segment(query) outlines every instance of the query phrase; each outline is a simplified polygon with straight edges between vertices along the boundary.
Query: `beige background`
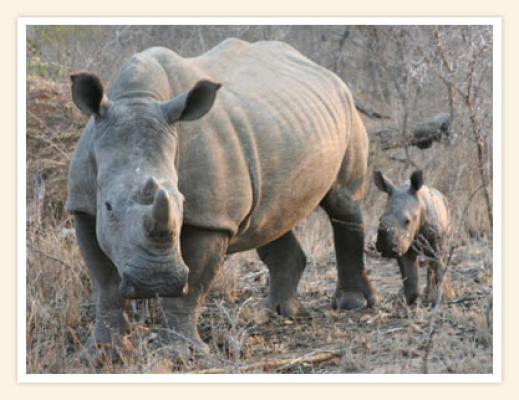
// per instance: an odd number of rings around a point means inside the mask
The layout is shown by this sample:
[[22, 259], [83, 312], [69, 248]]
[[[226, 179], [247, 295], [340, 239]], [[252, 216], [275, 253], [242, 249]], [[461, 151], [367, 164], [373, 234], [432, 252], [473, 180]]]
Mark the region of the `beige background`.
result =
[[[414, 395], [423, 398], [439, 398], [486, 399], [517, 398], [519, 391], [519, 380], [515, 359], [518, 355], [517, 339], [513, 336], [518, 327], [517, 312], [512, 305], [519, 304], [518, 293], [512, 286], [519, 278], [514, 263], [512, 226], [517, 220], [517, 212], [513, 207], [513, 200], [519, 193], [512, 180], [518, 157], [513, 155], [518, 143], [517, 123], [512, 124], [518, 103], [512, 96], [513, 88], [517, 88], [518, 54], [516, 41], [519, 36], [518, 2], [495, 0], [491, 1], [469, 0], [437, 0], [427, 3], [428, 9], [414, 1], [393, 0], [380, 2], [336, 0], [317, 0], [305, 6], [301, 0], [263, 0], [251, 3], [241, 0], [196, 1], [178, 2], [174, 0], [133, 2], [141, 6], [133, 6], [129, 0], [91, 0], [84, 2], [74, 2], [62, 0], [4, 0], [1, 7], [1, 37], [4, 55], [0, 64], [2, 88], [1, 104], [3, 125], [0, 149], [1, 180], [3, 188], [0, 198], [1, 222], [0, 243], [3, 260], [0, 282], [1, 286], [0, 361], [0, 395], [4, 398], [59, 398], [90, 399], [116, 396], [123, 399], [150, 397], [186, 398], [195, 399], [201, 397], [214, 399], [235, 397], [256, 398], [314, 398], [318, 397], [399, 399]], [[41, 385], [16, 383], [16, 123], [16, 17], [21, 16], [87, 16], [304, 16], [503, 16], [503, 215], [503, 384], [455, 385], [383, 385], [379, 384], [331, 385], [320, 384], [304, 385], [189, 384], [163, 385]]]

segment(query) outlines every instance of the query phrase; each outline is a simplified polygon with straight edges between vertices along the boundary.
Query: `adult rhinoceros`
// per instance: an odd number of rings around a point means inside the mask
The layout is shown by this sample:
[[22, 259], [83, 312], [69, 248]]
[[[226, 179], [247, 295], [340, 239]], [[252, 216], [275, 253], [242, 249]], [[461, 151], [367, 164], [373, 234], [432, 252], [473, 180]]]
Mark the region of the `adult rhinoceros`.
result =
[[107, 95], [97, 75], [84, 72], [71, 74], [73, 99], [78, 108], [91, 117], [74, 152], [70, 168], [67, 207], [75, 216], [77, 238], [95, 288], [96, 300], [96, 320], [94, 334], [88, 344], [108, 342], [127, 329], [123, 311], [126, 298], [161, 297], [168, 326], [206, 350], [197, 332], [200, 307], [226, 254], [255, 249], [270, 271], [269, 307], [281, 314], [289, 316], [298, 312], [297, 286], [306, 264], [305, 255], [291, 230], [319, 205], [327, 212], [333, 226], [337, 259], [338, 281], [333, 305], [344, 310], [374, 304], [376, 296], [364, 270], [362, 218], [358, 203], [363, 196], [368, 150], [368, 138], [347, 86], [334, 74], [309, 60], [287, 44], [263, 41], [251, 44], [237, 39], [228, 39], [199, 57], [185, 58], [166, 48], [151, 48], [130, 58], [118, 74]]

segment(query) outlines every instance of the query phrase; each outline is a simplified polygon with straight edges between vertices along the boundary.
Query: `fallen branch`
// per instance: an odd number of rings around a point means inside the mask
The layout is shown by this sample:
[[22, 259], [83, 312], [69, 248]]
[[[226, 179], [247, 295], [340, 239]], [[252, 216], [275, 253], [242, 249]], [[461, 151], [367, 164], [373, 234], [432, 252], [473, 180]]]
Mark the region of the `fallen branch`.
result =
[[373, 119], [391, 119], [391, 117], [370, 109], [361, 104], [356, 100], [355, 101], [355, 106], [358, 111], [363, 114]]
[[314, 364], [326, 362], [342, 356], [343, 352], [338, 349], [337, 350], [323, 351], [316, 351], [300, 357], [288, 359], [282, 359], [266, 360], [242, 366], [232, 370], [223, 368], [212, 368], [193, 371], [193, 373], [200, 374], [211, 374], [234, 373], [243, 373], [258, 370], [266, 371], [276, 369], [285, 369], [300, 364]]

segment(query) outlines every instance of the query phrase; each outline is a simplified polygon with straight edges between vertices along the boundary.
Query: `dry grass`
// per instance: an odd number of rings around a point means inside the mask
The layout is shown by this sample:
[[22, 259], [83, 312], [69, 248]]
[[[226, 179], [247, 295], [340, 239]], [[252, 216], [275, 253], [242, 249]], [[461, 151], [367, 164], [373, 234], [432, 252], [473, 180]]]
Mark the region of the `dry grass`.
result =
[[[200, 326], [202, 337], [211, 347], [212, 357], [187, 362], [182, 365], [172, 364], [168, 347], [157, 347], [155, 341], [161, 322], [159, 306], [153, 299], [147, 312], [143, 311], [143, 301], [128, 305], [128, 312], [132, 318], [133, 332], [121, 347], [122, 363], [97, 368], [80, 364], [79, 354], [92, 326], [94, 311], [90, 285], [72, 236], [65, 237], [49, 233], [36, 233], [30, 238], [38, 240], [38, 248], [31, 243], [28, 249], [27, 288], [27, 370], [32, 373], [151, 373], [190, 372], [208, 368], [222, 368], [230, 374], [259, 361], [299, 357], [313, 352], [339, 349], [343, 355], [315, 365], [302, 363], [265, 371], [287, 373], [420, 373], [431, 310], [420, 304], [410, 308], [402, 303], [398, 294], [401, 284], [396, 265], [383, 259], [367, 257], [371, 277], [382, 299], [380, 306], [366, 311], [335, 312], [330, 308], [336, 277], [332, 247], [326, 244], [331, 234], [326, 231], [325, 240], [312, 238], [315, 224], [319, 230], [328, 222], [315, 215], [315, 221], [307, 223], [298, 229], [305, 248], [320, 247], [321, 256], [316, 257], [309, 253], [309, 263], [300, 286], [300, 293], [309, 316], [299, 319], [285, 319], [267, 312], [263, 305], [268, 275], [262, 263], [251, 252], [231, 257], [227, 262], [203, 311]], [[455, 297], [440, 307], [437, 323], [439, 327], [429, 362], [429, 373], [490, 373], [492, 369], [492, 295], [491, 254], [484, 242], [471, 242], [457, 251], [451, 265], [452, 281]], [[263, 372], [257, 369], [246, 372]]]
[[[401, 281], [396, 263], [378, 258], [372, 250], [377, 218], [383, 198], [370, 187], [365, 204], [367, 232], [367, 267], [383, 302], [378, 307], [362, 311], [334, 312], [330, 306], [336, 280], [335, 261], [330, 227], [321, 210], [313, 214], [295, 230], [308, 256], [308, 265], [300, 286], [300, 294], [308, 315], [303, 318], [287, 319], [268, 313], [263, 305], [269, 278], [266, 268], [252, 251], [229, 257], [204, 307], [200, 324], [201, 335], [211, 349], [211, 356], [187, 361], [182, 364], [173, 363], [168, 348], [160, 345], [156, 337], [161, 321], [160, 303], [137, 301], [128, 303], [128, 312], [134, 328], [119, 348], [121, 362], [100, 367], [81, 364], [79, 356], [94, 321], [94, 307], [90, 282], [76, 244], [70, 218], [63, 213], [68, 159], [85, 120], [70, 105], [67, 85], [54, 84], [35, 78], [28, 78], [27, 237], [27, 372], [32, 373], [151, 373], [194, 372], [215, 367], [226, 372], [313, 373], [421, 373], [431, 309], [419, 304], [411, 308], [402, 303], [399, 296]], [[454, 298], [440, 306], [437, 316], [437, 331], [427, 367], [431, 373], [492, 373], [492, 242], [483, 236], [466, 235], [454, 255], [450, 269]], [[449, 157], [461, 157], [463, 143], [448, 151], [448, 157], [439, 160], [435, 174], [429, 178], [440, 187], [445, 181], [445, 175], [457, 173], [463, 177], [451, 180], [453, 188], [439, 188], [469, 198], [467, 171], [471, 168], [470, 159], [460, 173], [449, 169]], [[469, 219], [473, 231], [483, 232], [489, 228], [479, 202], [474, 202]], [[394, 176], [404, 176], [410, 168], [376, 158], [376, 168], [392, 165]], [[454, 211], [456, 222], [460, 222], [465, 203], [456, 201]], [[339, 356], [304, 358], [325, 351], [338, 352]], [[287, 358], [293, 361], [272, 363]]]

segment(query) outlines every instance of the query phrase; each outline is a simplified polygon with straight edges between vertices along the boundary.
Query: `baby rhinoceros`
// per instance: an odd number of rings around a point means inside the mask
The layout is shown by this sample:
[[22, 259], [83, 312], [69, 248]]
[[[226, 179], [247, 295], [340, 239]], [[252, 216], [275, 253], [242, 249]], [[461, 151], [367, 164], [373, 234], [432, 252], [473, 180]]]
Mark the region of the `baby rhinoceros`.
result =
[[[438, 190], [423, 185], [423, 172], [418, 170], [413, 172], [410, 178], [410, 182], [400, 186], [396, 186], [380, 171], [374, 171], [374, 181], [377, 187], [388, 194], [388, 200], [383, 214], [380, 219], [376, 244], [376, 248], [384, 257], [397, 259], [403, 281], [403, 291], [408, 304], [414, 303], [419, 296], [418, 283], [418, 256], [423, 255], [427, 261], [427, 286], [423, 299], [425, 303], [436, 303], [438, 292], [438, 284], [444, 273], [444, 261], [447, 245], [451, 232], [450, 221], [447, 200]], [[450, 289], [447, 277], [443, 278], [443, 298], [448, 297]]]

